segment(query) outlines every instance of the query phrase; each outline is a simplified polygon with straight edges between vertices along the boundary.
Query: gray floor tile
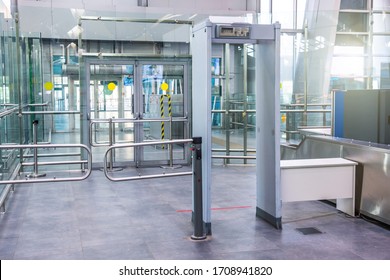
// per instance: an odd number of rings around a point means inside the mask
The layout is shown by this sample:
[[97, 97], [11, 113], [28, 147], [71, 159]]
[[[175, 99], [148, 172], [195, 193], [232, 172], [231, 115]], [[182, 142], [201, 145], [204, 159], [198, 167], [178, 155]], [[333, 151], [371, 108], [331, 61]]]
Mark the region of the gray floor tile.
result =
[[[389, 230], [361, 218], [351, 218], [336, 210], [333, 206], [319, 201], [309, 202], [283, 203], [283, 230], [278, 230], [255, 215], [256, 210], [255, 167], [230, 166], [228, 167], [216, 166], [212, 168], [212, 235], [205, 241], [193, 241], [190, 237], [193, 233], [193, 226], [191, 222], [192, 196], [192, 177], [177, 177], [168, 179], [121, 182], [115, 183], [107, 180], [101, 171], [95, 170], [86, 181], [51, 185], [45, 184], [19, 185], [10, 196], [5, 214], [0, 215], [0, 259], [6, 259], [140, 259], [164, 259], [219, 260], [227, 259], [238, 260], [251, 259], [268, 260], [363, 259], [381, 259], [390, 260], [390, 235]], [[320, 230], [322, 234], [304, 235], [296, 230], [303, 227], [314, 227]], [[141, 172], [148, 173], [162, 170], [146, 169]]]
[[122, 242], [124, 243], [110, 244], [103, 244], [91, 246], [83, 246], [83, 253], [84, 259], [103, 260], [153, 260], [154, 258], [148, 248], [146, 244], [141, 242], [137, 243], [130, 243]]

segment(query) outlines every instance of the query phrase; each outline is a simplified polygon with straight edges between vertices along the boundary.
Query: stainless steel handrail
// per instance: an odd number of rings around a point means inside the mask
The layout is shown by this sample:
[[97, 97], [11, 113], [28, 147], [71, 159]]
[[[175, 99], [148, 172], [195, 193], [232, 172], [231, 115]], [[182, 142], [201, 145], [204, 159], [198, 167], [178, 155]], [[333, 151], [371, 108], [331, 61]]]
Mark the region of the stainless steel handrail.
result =
[[[6, 209], [5, 208], [5, 203], [10, 192], [14, 190], [14, 185], [10, 183], [8, 184], [6, 184], [2, 191], [0, 195], [0, 212], [4, 213]], [[21, 166], [19, 163], [16, 168], [14, 170], [12, 176], [11, 174], [11, 178], [15, 178], [18, 174]]]
[[193, 171], [184, 172], [168, 173], [149, 175], [142, 175], [126, 177], [117, 177], [115, 178], [109, 175], [109, 170], [107, 167], [108, 160], [107, 158], [114, 149], [127, 148], [155, 145], [172, 144], [179, 144], [192, 143], [194, 139], [178, 139], [174, 140], [155, 141], [151, 142], [134, 143], [123, 145], [114, 145], [107, 149], [104, 156], [104, 162], [103, 166], [104, 166], [103, 170], [106, 177], [110, 180], [115, 182], [120, 181], [125, 181], [156, 178], [169, 177], [180, 176], [193, 175]]
[[212, 155], [212, 158], [219, 159], [256, 159], [256, 156], [251, 156], [245, 155], [241, 156], [229, 155]]
[[[146, 119], [126, 118], [112, 118], [112, 121], [114, 123], [136, 123], [153, 122], [170, 121], [170, 118], [160, 118]], [[92, 119], [90, 122], [90, 124], [97, 123], [109, 123], [111, 119], [111, 118], [107, 118], [109, 119]], [[188, 121], [188, 118], [186, 117], [173, 117], [172, 120], [174, 122], [184, 122]]]
[[5, 110], [0, 112], [0, 118], [2, 118], [3, 117], [11, 114], [18, 110], [18, 108], [17, 107], [13, 107], [15, 108], [7, 109]]
[[[37, 163], [39, 165], [53, 165], [76, 164], [80, 164], [84, 167], [86, 163], [88, 168], [84, 168], [80, 171], [84, 173], [83, 176], [76, 177], [56, 178], [58, 177], [48, 178], [42, 178], [32, 179], [27, 177], [24, 179], [4, 180], [0, 180], [0, 184], [12, 184], [33, 183], [56, 182], [76, 181], [80, 181], [88, 178], [91, 173], [92, 169], [92, 154], [90, 148], [84, 145], [80, 144], [25, 144], [21, 145], [0, 145], [0, 149], [28, 149], [51, 148], [80, 148], [84, 149], [87, 153], [87, 160], [68, 161], [64, 161]], [[24, 162], [22, 165], [29, 166], [33, 164]], [[68, 172], [73, 170], [67, 170]]]
[[36, 103], [28, 104], [29, 107], [45, 106], [48, 106], [49, 102], [48, 101], [44, 103]]
[[56, 115], [63, 114], [80, 114], [80, 111], [23, 111], [22, 114], [25, 115], [41, 114], [45, 115], [46, 114]]
[[[303, 103], [292, 103], [288, 104], [287, 103], [283, 104], [280, 104], [281, 107], [303, 107], [306, 105]], [[307, 108], [308, 107], [314, 106], [312, 107], [319, 106], [330, 106], [333, 104], [329, 103], [309, 103], [311, 104], [306, 104]]]
[[330, 109], [306, 109], [308, 110], [300, 109], [281, 109], [280, 112], [283, 113], [329, 113], [333, 111]]
[[[101, 143], [94, 141], [93, 134], [93, 125], [99, 123], [108, 123], [106, 124], [115, 123], [135, 123], [156, 122], [188, 122], [188, 118], [186, 117], [176, 117], [172, 118], [160, 118], [146, 119], [124, 118], [120, 118], [98, 119], [94, 119], [90, 120], [90, 130], [89, 128], [90, 136], [90, 146], [95, 147], [110, 146], [110, 142], [108, 141]], [[115, 139], [115, 135], [113, 135], [113, 141], [115, 144], [116, 140]], [[114, 133], [114, 130], [111, 131]]]
[[216, 110], [211, 110], [212, 113], [226, 113], [224, 114], [233, 113], [244, 113], [242, 112], [251, 113], [256, 113], [256, 110], [254, 109], [246, 109], [248, 110], [240, 109], [214, 109]]
[[[305, 112], [310, 113], [325, 113], [332, 112], [332, 110], [330, 109], [306, 109], [308, 110], [300, 109], [280, 109], [280, 112], [283, 113], [301, 113]], [[248, 110], [234, 109], [230, 109], [228, 110], [211, 110], [212, 113], [241, 113], [245, 112], [250, 113], [256, 113], [256, 110], [252, 109]]]

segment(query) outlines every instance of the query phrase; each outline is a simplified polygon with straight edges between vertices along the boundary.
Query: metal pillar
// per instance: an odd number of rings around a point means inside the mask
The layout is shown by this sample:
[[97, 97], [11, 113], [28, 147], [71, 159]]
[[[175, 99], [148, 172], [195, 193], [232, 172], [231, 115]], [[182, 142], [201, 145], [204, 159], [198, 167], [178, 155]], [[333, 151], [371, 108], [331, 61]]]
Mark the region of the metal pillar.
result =
[[[68, 107], [70, 111], [75, 111], [77, 110], [77, 106], [76, 103], [77, 103], [75, 94], [74, 83], [74, 79], [69, 77], [68, 91], [69, 95], [68, 100]], [[75, 129], [75, 114], [74, 116], [73, 114], [69, 116], [70, 123], [69, 121], [69, 127], [70, 131], [74, 131]]]
[[[117, 79], [118, 87], [117, 86], [118, 94], [118, 118], [121, 119], [125, 118], [124, 105], [124, 97], [123, 86], [123, 82], [120, 78], [118, 81]], [[124, 128], [124, 124], [123, 123], [119, 123], [119, 128], [122, 132]]]
[[[31, 178], [35, 178], [47, 176], [46, 175], [45, 173], [41, 173], [41, 175], [38, 171], [38, 148], [34, 147], [33, 150], [34, 166], [33, 164], [34, 170], [34, 171], [26, 176], [26, 177]], [[37, 144], [37, 132], [38, 120], [34, 120], [33, 123], [33, 144]]]
[[[225, 44], [225, 68], [224, 72], [225, 76], [225, 108], [224, 121], [225, 133], [226, 153], [225, 151], [226, 156], [230, 156], [230, 112], [229, 114], [230, 106], [230, 97], [231, 93], [230, 80], [230, 54], [230, 44]], [[230, 160], [227, 158], [224, 159], [224, 164], [229, 164]]]
[[192, 154], [193, 173], [194, 171], [193, 180], [193, 213], [194, 233], [191, 237], [191, 239], [196, 240], [203, 240], [207, 237], [204, 231], [203, 214], [203, 192], [202, 187], [203, 189], [202, 182], [202, 148], [201, 150], [202, 138], [200, 137], [193, 137], [193, 144], [192, 149], [193, 155]]
[[[114, 167], [115, 155], [115, 151], [114, 150], [110, 150], [108, 159], [109, 159], [107, 163], [108, 171], [111, 172], [120, 171], [124, 169], [119, 167], [115, 168]], [[109, 146], [112, 147], [115, 143], [115, 122], [113, 122], [114, 117], [113, 117], [109, 119]]]
[[280, 184], [280, 103], [279, 99], [280, 81], [280, 24], [277, 23], [272, 26], [273, 33], [273, 37], [268, 44], [258, 44], [256, 47], [256, 70], [258, 68], [256, 86], [256, 92], [258, 92], [256, 99], [256, 160], [257, 192], [257, 200], [256, 215], [270, 223], [278, 229], [282, 229], [281, 216], [281, 210], [282, 206]]

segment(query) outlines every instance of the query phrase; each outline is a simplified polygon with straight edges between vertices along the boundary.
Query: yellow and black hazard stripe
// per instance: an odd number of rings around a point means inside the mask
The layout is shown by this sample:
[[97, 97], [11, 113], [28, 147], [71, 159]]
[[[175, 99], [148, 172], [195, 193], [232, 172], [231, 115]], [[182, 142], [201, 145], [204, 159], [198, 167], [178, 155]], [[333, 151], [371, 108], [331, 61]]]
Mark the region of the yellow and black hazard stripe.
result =
[[[161, 118], [164, 118], [164, 95], [161, 95], [160, 98], [160, 112]], [[161, 139], [164, 140], [165, 136], [165, 126], [164, 121], [161, 121]], [[166, 146], [162, 145], [162, 149], [165, 149], [165, 147]]]
[[[166, 96], [168, 99], [168, 116], [171, 117], [172, 115], [172, 104], [171, 95], [169, 94], [165, 95], [161, 95], [160, 98], [160, 113], [162, 120], [164, 117], [164, 97]], [[161, 121], [161, 139], [164, 140], [165, 138], [165, 125], [164, 121]], [[166, 146], [162, 145], [162, 149], [165, 149], [165, 147]]]
[[172, 115], [172, 108], [171, 95], [169, 94], [167, 94], [168, 100], [168, 116], [171, 117]]

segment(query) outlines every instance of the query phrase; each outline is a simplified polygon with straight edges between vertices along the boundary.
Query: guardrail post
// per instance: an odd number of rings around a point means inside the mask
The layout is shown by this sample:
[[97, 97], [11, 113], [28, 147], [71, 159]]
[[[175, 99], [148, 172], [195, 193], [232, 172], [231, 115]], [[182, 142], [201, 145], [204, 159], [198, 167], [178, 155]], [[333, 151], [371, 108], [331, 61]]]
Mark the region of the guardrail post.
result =
[[[169, 165], [172, 169], [173, 165], [173, 144], [170, 144], [169, 147]], [[173, 131], [172, 126], [173, 122], [172, 121], [172, 117], [171, 113], [169, 117], [170, 119], [170, 140], [172, 140], [173, 139], [172, 134]]]
[[[173, 151], [174, 145], [175, 144], [171, 143], [169, 145], [168, 143], [169, 155], [169, 166], [161, 166], [162, 168], [173, 169], [181, 168], [183, 166], [179, 165], [174, 165], [173, 162]], [[170, 133], [169, 140], [173, 140], [173, 120], [171, 112], [169, 117], [170, 129]]]
[[[34, 163], [33, 168], [34, 166], [34, 171], [26, 176], [26, 177], [33, 178], [43, 177], [47, 175], [44, 173], [38, 173], [38, 149], [39, 148], [35, 147], [33, 149], [33, 155]], [[37, 132], [38, 120], [34, 120], [32, 124], [33, 124], [33, 144], [37, 145], [37, 136], [38, 138]]]
[[[113, 117], [109, 119], [109, 147], [111, 147], [114, 145], [115, 139], [115, 124], [113, 121], [114, 117]], [[114, 164], [114, 151], [112, 150], [110, 150], [109, 155], [109, 159], [107, 163], [108, 166], [104, 167], [109, 169], [108, 170], [109, 172], [120, 171], [124, 169], [120, 168], [115, 168], [115, 170], [113, 166]]]
[[201, 150], [202, 138], [200, 137], [193, 137], [192, 155], [193, 173], [193, 204], [194, 202], [193, 209], [194, 207], [193, 213], [194, 233], [191, 237], [191, 239], [196, 240], [203, 240], [207, 237], [204, 232], [203, 217], [203, 192], [202, 187], [203, 189], [202, 182], [202, 148]]
[[[113, 125], [112, 118], [110, 118], [109, 121], [109, 146], [111, 147], [113, 144]], [[112, 172], [113, 168], [113, 153], [114, 152], [110, 151], [109, 160], [108, 164], [109, 170], [110, 171]]]

